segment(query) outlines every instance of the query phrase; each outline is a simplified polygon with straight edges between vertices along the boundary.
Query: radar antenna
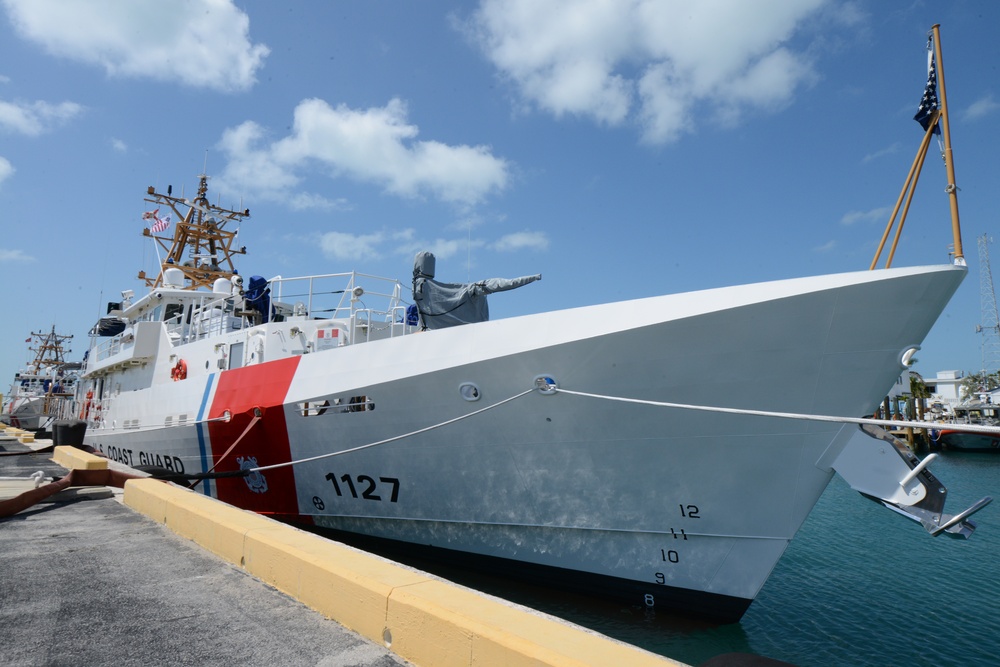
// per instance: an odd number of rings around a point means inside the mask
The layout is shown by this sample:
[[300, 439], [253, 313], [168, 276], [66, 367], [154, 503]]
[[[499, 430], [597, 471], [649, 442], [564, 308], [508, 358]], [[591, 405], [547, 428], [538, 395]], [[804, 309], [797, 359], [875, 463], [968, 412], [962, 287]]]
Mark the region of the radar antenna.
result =
[[224, 229], [226, 224], [232, 222], [238, 224], [251, 215], [248, 209], [241, 211], [233, 211], [210, 203], [207, 197], [207, 175], [201, 173], [197, 197], [193, 201], [171, 196], [172, 188], [168, 188], [168, 194], [157, 193], [153, 186], [148, 187], [146, 201], [159, 207], [168, 207], [178, 219], [171, 238], [158, 236], [147, 227], [142, 235], [153, 238], [166, 253], [156, 278], [146, 276], [145, 271], [140, 271], [138, 276], [150, 289], [163, 285], [164, 271], [173, 268], [180, 269], [186, 281], [184, 288], [193, 290], [203, 287], [211, 288], [216, 279], [232, 276], [236, 271], [233, 261], [233, 255], [247, 254], [244, 247], [233, 248], [237, 232]]
[[984, 234], [977, 239], [979, 252], [980, 274], [981, 322], [976, 328], [977, 333], [983, 334], [982, 347], [982, 379], [985, 384], [989, 375], [997, 373], [1000, 368], [1000, 317], [998, 313], [997, 300], [991, 271], [988, 244], [993, 240]]

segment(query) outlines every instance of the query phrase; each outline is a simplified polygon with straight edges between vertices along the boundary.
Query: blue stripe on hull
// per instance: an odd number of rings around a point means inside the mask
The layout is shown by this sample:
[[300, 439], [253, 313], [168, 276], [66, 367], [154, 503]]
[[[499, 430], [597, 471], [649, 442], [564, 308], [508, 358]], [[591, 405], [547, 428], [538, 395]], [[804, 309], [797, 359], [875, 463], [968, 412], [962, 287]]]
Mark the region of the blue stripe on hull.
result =
[[[206, 471], [210, 468], [207, 448], [204, 418], [208, 404], [208, 401], [216, 374], [209, 374], [203, 395], [196, 422], [197, 433], [199, 450], [201, 459], [202, 470]], [[213, 482], [211, 479], [205, 479], [201, 485], [202, 491], [205, 495], [213, 496], [212, 486]]]

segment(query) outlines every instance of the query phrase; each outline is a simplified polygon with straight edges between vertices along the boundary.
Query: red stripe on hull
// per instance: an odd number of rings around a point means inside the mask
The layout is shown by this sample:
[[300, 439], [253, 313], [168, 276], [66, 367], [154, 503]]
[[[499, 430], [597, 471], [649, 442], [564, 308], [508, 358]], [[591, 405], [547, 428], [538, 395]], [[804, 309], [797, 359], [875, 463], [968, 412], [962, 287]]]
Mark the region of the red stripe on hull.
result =
[[[217, 465], [215, 472], [234, 471], [239, 469], [284, 463], [292, 460], [283, 404], [300, 358], [296, 356], [262, 364], [221, 372], [208, 418], [222, 417], [227, 409], [232, 416], [230, 422], [216, 421], [208, 424], [212, 462]], [[216, 481], [218, 498], [227, 503], [260, 513], [298, 514], [293, 466], [289, 466], [242, 478], [223, 478]], [[255, 407], [261, 411], [261, 419], [247, 430], [254, 416]], [[247, 431], [237, 445], [225, 458], [220, 457]]]

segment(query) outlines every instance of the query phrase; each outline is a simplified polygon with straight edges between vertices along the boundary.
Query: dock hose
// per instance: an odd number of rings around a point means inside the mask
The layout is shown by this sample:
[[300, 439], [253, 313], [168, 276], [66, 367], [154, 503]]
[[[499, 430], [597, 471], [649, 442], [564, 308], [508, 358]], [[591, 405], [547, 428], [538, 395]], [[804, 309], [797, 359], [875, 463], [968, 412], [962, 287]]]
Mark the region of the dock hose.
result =
[[94, 470], [74, 469], [63, 477], [4, 501], [0, 501], [0, 518], [9, 517], [40, 502], [53, 495], [72, 486], [109, 486], [122, 488], [127, 480], [137, 478], [137, 476], [109, 469]]
[[0, 457], [15, 456], [19, 456], [53, 452], [54, 448], [54, 444], [36, 449], [31, 449], [24, 451], [8, 451], [0, 452]]

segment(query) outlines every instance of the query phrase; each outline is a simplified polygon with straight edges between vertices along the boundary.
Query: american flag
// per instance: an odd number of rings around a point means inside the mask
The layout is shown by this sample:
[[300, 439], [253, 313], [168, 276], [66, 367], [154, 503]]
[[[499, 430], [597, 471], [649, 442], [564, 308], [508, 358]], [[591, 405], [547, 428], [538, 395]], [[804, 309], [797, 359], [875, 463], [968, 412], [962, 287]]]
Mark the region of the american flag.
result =
[[155, 220], [155, 223], [150, 227], [151, 233], [158, 233], [164, 231], [169, 226], [171, 219], [169, 214], [162, 218], [158, 218], [158, 208], [153, 211], [144, 212], [142, 216], [143, 220]]
[[[914, 118], [923, 128], [926, 131], [932, 119], [933, 113], [939, 109], [939, 102], [937, 92], [937, 75], [934, 54], [930, 53], [928, 57], [928, 80], [917, 112]], [[935, 123], [934, 134], [940, 134], [940, 127]]]
[[156, 218], [156, 222], [151, 227], [151, 232], [156, 233], [162, 232], [169, 226], [171, 219], [169, 214], [162, 218]]

